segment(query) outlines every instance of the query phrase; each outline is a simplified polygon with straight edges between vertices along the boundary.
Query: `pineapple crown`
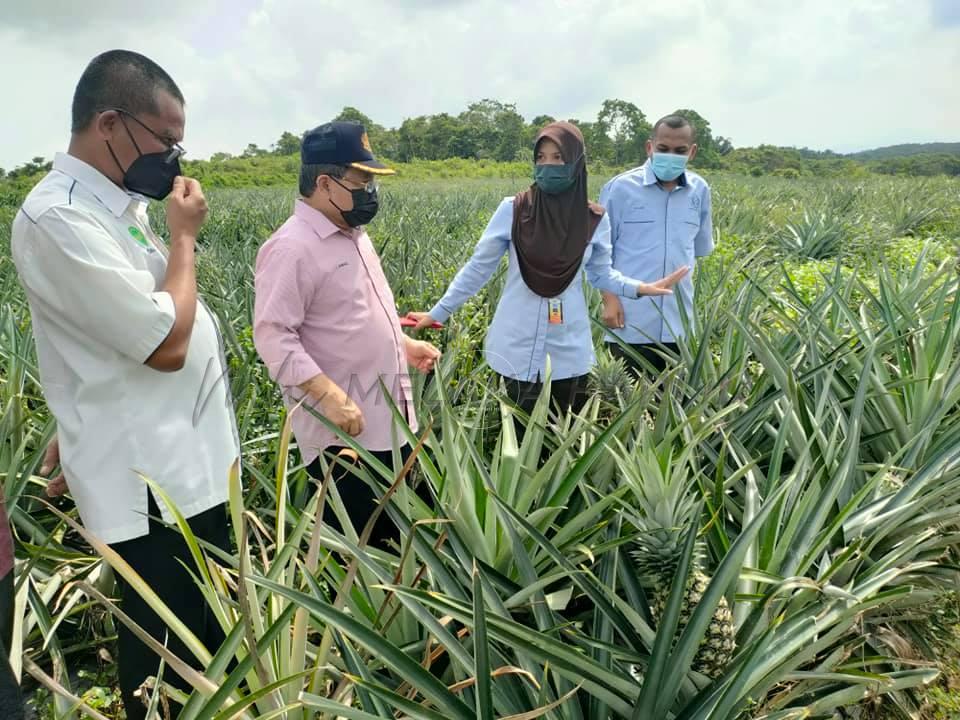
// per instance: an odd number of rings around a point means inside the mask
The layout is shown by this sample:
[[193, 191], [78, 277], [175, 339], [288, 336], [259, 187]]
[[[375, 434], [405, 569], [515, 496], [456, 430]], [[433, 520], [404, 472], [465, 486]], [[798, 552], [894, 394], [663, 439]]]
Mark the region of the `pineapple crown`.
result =
[[[618, 460], [623, 481], [633, 492], [632, 512], [628, 510], [628, 519], [636, 527], [637, 535], [632, 544], [631, 555], [637, 563], [641, 576], [654, 583], [669, 582], [678, 565], [686, 533], [697, 521], [695, 517], [698, 499], [687, 463], [674, 463], [672, 443], [667, 442], [657, 446], [641, 439], [638, 448], [627, 457]], [[701, 567], [704, 551], [702, 543], [698, 542], [694, 554], [694, 567]]]
[[597, 354], [597, 360], [589, 373], [588, 382], [589, 389], [606, 403], [617, 406], [623, 406], [629, 403], [635, 393], [639, 390], [635, 375], [628, 369], [623, 359], [614, 357], [606, 350], [599, 350]]
[[[638, 447], [626, 458], [619, 458], [618, 462], [624, 482], [632, 491], [637, 511], [637, 528], [642, 531], [686, 527], [691, 523], [697, 500], [692, 480], [686, 463], [674, 464], [672, 445], [668, 442], [656, 447], [642, 437]], [[642, 431], [640, 436], [650, 436], [649, 431]]]

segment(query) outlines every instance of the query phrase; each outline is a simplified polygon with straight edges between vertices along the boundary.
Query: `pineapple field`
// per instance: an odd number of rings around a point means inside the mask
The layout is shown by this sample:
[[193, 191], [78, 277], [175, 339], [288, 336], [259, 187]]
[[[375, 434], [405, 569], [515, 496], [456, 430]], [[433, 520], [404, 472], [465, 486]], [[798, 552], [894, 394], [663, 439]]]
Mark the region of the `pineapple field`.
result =
[[[198, 285], [222, 328], [243, 452], [243, 468], [229, 477], [234, 551], [226, 555], [194, 542], [194, 574], [228, 637], [220, 648], [204, 647], [168, 612], [164, 619], [208, 669], [201, 675], [164, 649], [158, 679], [183, 672], [196, 689], [180, 716], [185, 720], [239, 719], [660, 720], [960, 717], [960, 666], [960, 414], [960, 180], [881, 178], [849, 180], [754, 178], [712, 174], [716, 251], [695, 269], [697, 302], [684, 319], [694, 330], [662, 374], [636, 377], [602, 347], [598, 292], [590, 290], [598, 355], [586, 408], [578, 415], [555, 417], [543, 397], [529, 418], [508, 406], [482, 356], [483, 337], [499, 296], [501, 273], [442, 328], [423, 333], [445, 353], [434, 374], [413, 379], [422, 430], [407, 434], [415, 457], [387, 468], [371, 458], [370, 481], [393, 490], [382, 509], [406, 530], [394, 553], [366, 547], [369, 526], [337, 533], [319, 522], [324, 505], [341, 508], [335, 485], [311, 481], [299, 461], [280, 396], [252, 346], [253, 263], [258, 247], [291, 211], [295, 188], [207, 189], [210, 214], [197, 245]], [[9, 257], [9, 232], [18, 199], [0, 196], [0, 477], [16, 539], [16, 641], [11, 655], [37, 718], [122, 718], [112, 651], [123, 608], [114, 601], [115, 577], [123, 575], [151, 602], [157, 599], [120, 559], [81, 526], [70, 499], [48, 500], [38, 469], [54, 427], [40, 392], [28, 311]], [[527, 179], [403, 179], [385, 181], [379, 214], [369, 229], [398, 302], [398, 313], [429, 309], [466, 259], [500, 199], [523, 188]], [[164, 230], [163, 205], [153, 204], [152, 225]], [[426, 483], [432, 506], [411, 489]], [[604, 177], [590, 178], [594, 198]], [[165, 703], [150, 695], [160, 718]]]

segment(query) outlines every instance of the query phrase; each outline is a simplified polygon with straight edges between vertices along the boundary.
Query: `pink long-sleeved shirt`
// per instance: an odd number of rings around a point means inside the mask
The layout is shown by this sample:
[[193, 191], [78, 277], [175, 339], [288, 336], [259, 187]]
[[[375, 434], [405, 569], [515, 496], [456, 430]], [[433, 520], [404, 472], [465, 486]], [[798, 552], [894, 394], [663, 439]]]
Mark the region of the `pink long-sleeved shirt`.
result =
[[[367, 450], [388, 450], [404, 441], [398, 428], [395, 432], [391, 408], [379, 385], [381, 379], [412, 430], [417, 431], [405, 345], [395, 300], [368, 234], [360, 228], [348, 234], [301, 200], [297, 200], [294, 214], [259, 248], [255, 268], [254, 343], [273, 380], [281, 385], [288, 409], [305, 396], [299, 385], [323, 372], [349, 395], [363, 413], [366, 429], [354, 439]], [[342, 441], [303, 406], [293, 416], [292, 427], [304, 463], [310, 463], [325, 447], [343, 445]]]

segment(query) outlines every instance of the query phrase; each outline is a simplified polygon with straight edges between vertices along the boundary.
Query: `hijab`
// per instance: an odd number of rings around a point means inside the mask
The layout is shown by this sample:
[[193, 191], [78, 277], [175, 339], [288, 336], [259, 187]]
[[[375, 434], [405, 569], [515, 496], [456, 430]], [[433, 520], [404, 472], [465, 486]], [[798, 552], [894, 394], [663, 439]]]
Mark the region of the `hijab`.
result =
[[587, 176], [584, 141], [581, 131], [570, 122], [554, 122], [544, 127], [537, 136], [534, 145], [534, 160], [542, 140], [550, 139], [560, 147], [564, 163], [572, 166], [573, 185], [564, 192], [553, 194], [545, 193], [535, 184], [515, 196], [513, 216], [512, 235], [523, 280], [535, 294], [548, 298], [559, 296], [579, 273], [585, 251], [604, 212], [602, 207], [587, 200]]

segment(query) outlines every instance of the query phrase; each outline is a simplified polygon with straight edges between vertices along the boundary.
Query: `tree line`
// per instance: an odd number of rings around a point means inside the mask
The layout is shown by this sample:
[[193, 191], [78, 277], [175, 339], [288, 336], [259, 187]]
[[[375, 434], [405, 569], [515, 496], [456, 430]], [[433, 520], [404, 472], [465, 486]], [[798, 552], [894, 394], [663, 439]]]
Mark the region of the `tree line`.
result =
[[[361, 122], [367, 129], [374, 150], [380, 156], [404, 163], [420, 160], [468, 159], [500, 162], [529, 161], [532, 156], [532, 142], [538, 131], [545, 125], [559, 118], [541, 114], [527, 122], [514, 105], [488, 98], [472, 103], [458, 115], [443, 113], [406, 118], [398, 128], [385, 128], [354, 107], [345, 107], [334, 119]], [[590, 162], [606, 166], [626, 165], [645, 154], [644, 146], [652, 131], [651, 120], [633, 103], [615, 98], [604, 101], [595, 121], [567, 118], [583, 131]], [[734, 149], [731, 140], [714, 136], [710, 123], [693, 109], [679, 109], [674, 113], [686, 117], [697, 129], [699, 149], [697, 161], [701, 167], [720, 167], [720, 157]], [[261, 148], [254, 144], [248, 145], [241, 157], [296, 154], [299, 149], [299, 135], [285, 131], [271, 148]], [[218, 152], [211, 160], [223, 160], [231, 156]]]
[[[513, 104], [485, 98], [471, 104], [458, 115], [443, 113], [406, 118], [397, 128], [384, 127], [355, 107], [345, 107], [334, 119], [359, 121], [366, 127], [376, 155], [396, 163], [408, 163], [461, 160], [488, 163], [531, 162], [533, 139], [542, 127], [558, 118], [542, 114], [526, 121]], [[768, 145], [735, 148], [730, 138], [714, 134], [710, 122], [693, 109], [677, 109], [674, 114], [685, 116], [696, 128], [699, 151], [693, 163], [694, 168], [727, 170], [757, 176], [772, 174], [787, 177], [876, 173], [919, 176], [946, 175], [960, 176], [960, 144], [952, 143], [901, 146], [903, 154], [890, 147], [848, 155], [826, 151]], [[606, 99], [594, 120], [567, 118], [583, 131], [590, 165], [614, 170], [635, 166], [644, 160], [646, 142], [652, 132], [652, 120], [634, 103], [620, 99]], [[206, 161], [193, 161], [187, 164], [203, 176], [233, 176], [230, 184], [272, 184], [275, 179], [288, 176], [299, 152], [301, 133], [286, 131], [267, 149], [251, 143], [238, 155], [217, 151]], [[19, 182], [48, 170], [51, 163], [42, 157], [37, 157], [6, 173], [0, 167], [0, 180]]]

